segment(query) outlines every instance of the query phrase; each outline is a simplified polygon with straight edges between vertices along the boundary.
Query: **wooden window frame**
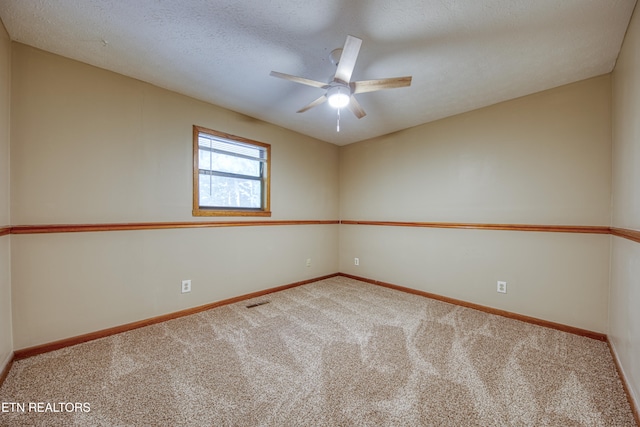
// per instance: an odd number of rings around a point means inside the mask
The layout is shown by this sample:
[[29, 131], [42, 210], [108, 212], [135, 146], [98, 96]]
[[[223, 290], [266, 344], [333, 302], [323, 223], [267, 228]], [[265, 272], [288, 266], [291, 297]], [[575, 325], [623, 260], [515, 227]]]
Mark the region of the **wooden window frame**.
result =
[[[271, 217], [270, 205], [271, 145], [269, 144], [221, 132], [195, 125], [193, 127], [193, 216], [250, 216]], [[249, 145], [257, 146], [265, 150], [266, 156], [265, 165], [261, 181], [262, 191], [261, 208], [240, 208], [206, 207], [200, 206], [200, 201], [199, 180], [200, 176], [199, 157], [199, 137], [201, 133], [222, 139]]]

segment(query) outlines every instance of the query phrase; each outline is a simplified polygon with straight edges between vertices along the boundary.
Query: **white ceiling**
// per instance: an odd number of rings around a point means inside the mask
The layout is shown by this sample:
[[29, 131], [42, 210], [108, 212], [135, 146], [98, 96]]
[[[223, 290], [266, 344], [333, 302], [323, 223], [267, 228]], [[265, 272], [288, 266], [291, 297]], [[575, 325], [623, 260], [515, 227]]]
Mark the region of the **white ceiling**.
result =
[[[636, 0], [262, 0], [0, 0], [0, 16], [13, 40], [132, 77], [339, 145], [348, 144], [612, 71]], [[368, 115], [359, 121], [347, 109], [342, 112], [340, 133], [336, 132], [336, 111], [325, 104], [298, 115], [297, 110], [322, 95], [324, 91], [268, 76], [272, 70], [328, 82], [336, 69], [329, 59], [330, 51], [342, 46], [348, 33], [364, 40], [351, 80], [364, 80], [413, 75], [412, 87], [360, 94], [356, 96]]]

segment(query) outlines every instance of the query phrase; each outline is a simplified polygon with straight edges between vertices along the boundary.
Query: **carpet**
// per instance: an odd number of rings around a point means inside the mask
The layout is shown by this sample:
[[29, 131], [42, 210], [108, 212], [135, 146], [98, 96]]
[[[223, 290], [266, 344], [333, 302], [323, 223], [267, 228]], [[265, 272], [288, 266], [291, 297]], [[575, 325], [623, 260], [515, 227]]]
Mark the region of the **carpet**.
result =
[[338, 276], [298, 287], [55, 351], [15, 362], [0, 392], [0, 425], [7, 426], [481, 426], [636, 426], [606, 343]]

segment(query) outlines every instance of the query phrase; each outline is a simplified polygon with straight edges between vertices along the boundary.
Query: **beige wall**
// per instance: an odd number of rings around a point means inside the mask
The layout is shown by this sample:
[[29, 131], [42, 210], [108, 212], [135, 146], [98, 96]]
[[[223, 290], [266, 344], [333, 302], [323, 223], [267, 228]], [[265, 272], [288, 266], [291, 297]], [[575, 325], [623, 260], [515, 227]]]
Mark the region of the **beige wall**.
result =
[[[640, 35], [640, 12], [636, 10], [630, 24], [613, 76], [613, 203], [612, 226], [640, 230]], [[610, 339], [629, 384], [637, 406], [640, 407], [640, 309], [640, 243], [612, 236], [611, 276], [609, 313]]]
[[611, 156], [610, 99], [610, 76], [601, 76], [406, 130], [371, 140], [342, 147], [341, 156], [340, 210], [342, 219], [375, 220], [597, 225], [608, 225], [610, 220], [610, 160]]
[[[196, 124], [272, 144], [272, 219], [331, 219], [587, 225], [608, 226], [610, 219], [611, 171], [611, 78], [606, 75], [341, 148], [138, 81], [16, 43], [12, 44], [11, 167], [11, 223], [26, 224], [212, 220], [191, 217], [191, 125]], [[162, 314], [270, 287], [341, 271], [596, 331], [607, 332], [610, 237], [599, 235], [359, 226], [310, 225], [11, 236], [14, 348], [18, 349]], [[193, 292], [184, 295], [179, 293], [180, 279], [193, 279]], [[505, 295], [495, 293], [496, 280], [506, 280], [510, 291]], [[305, 267], [305, 259], [312, 258], [312, 267]], [[357, 255], [362, 265], [352, 265]]]
[[[202, 102], [120, 75], [67, 59], [14, 42], [13, 55], [12, 160], [12, 220], [15, 224], [199, 220], [192, 217], [192, 154], [191, 137], [194, 124], [272, 144], [272, 219], [338, 219], [337, 187], [338, 183], [337, 163], [338, 147]], [[198, 218], [207, 222], [212, 218]]]
[[[610, 80], [607, 75], [353, 145], [337, 147], [113, 73], [14, 43], [12, 62], [13, 70], [11, 208], [12, 224], [84, 223], [191, 220], [191, 125], [197, 124], [272, 144], [272, 219], [338, 219], [351, 219], [599, 225], [609, 224], [610, 170]], [[433, 230], [330, 225], [91, 233], [12, 236], [13, 326], [15, 348], [22, 348], [299, 280], [342, 271], [606, 333], [609, 240], [607, 236], [459, 230]], [[180, 279], [193, 279], [193, 292], [184, 296], [178, 292]], [[510, 293], [501, 296], [495, 292], [495, 280], [507, 280]], [[352, 266], [355, 255], [362, 259], [359, 267]], [[305, 259], [312, 258], [312, 267], [305, 267]]]
[[[9, 190], [9, 177], [10, 115], [11, 45], [7, 32], [0, 20], [0, 228], [10, 225]], [[0, 236], [0, 372], [11, 356], [13, 350], [12, 341], [11, 302], [10, 239], [10, 235]]]
[[[338, 147], [135, 80], [19, 44], [14, 42], [12, 59], [11, 208], [12, 224], [88, 223], [209, 220], [213, 218], [192, 218], [192, 124], [196, 124], [272, 144], [271, 206], [274, 220], [338, 220]], [[253, 227], [12, 236], [12, 260], [14, 347], [18, 349], [255, 291], [337, 272], [338, 225], [306, 225], [302, 226]], [[193, 280], [193, 292], [184, 295], [179, 292], [181, 279]], [[305, 267], [307, 257], [312, 259], [312, 267]]]
[[[342, 147], [340, 154], [340, 206], [342, 219], [353, 220], [543, 224], [608, 226], [610, 218], [611, 153], [610, 76], [602, 76], [467, 113], [364, 142]], [[340, 235], [340, 269], [344, 272], [390, 282], [510, 311], [600, 332], [607, 332], [607, 305], [610, 238], [605, 235], [428, 229], [342, 225]], [[496, 293], [497, 280], [508, 281], [508, 294]], [[360, 257], [360, 266], [354, 266], [353, 257]]]

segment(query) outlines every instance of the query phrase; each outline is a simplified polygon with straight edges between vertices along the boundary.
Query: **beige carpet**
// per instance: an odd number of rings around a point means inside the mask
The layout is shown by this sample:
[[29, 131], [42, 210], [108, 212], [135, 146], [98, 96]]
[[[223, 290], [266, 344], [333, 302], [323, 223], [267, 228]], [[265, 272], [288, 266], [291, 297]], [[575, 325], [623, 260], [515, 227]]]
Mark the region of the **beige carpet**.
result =
[[[635, 426], [634, 420], [606, 344], [598, 341], [532, 325], [340, 277], [336, 277], [263, 297], [132, 331], [16, 362], [0, 392], [0, 402], [25, 405], [24, 413], [14, 404], [13, 411], [0, 413], [1, 426], [293, 426]], [[248, 308], [251, 303], [267, 301], [264, 305]], [[82, 411], [75, 411], [78, 402]]]

